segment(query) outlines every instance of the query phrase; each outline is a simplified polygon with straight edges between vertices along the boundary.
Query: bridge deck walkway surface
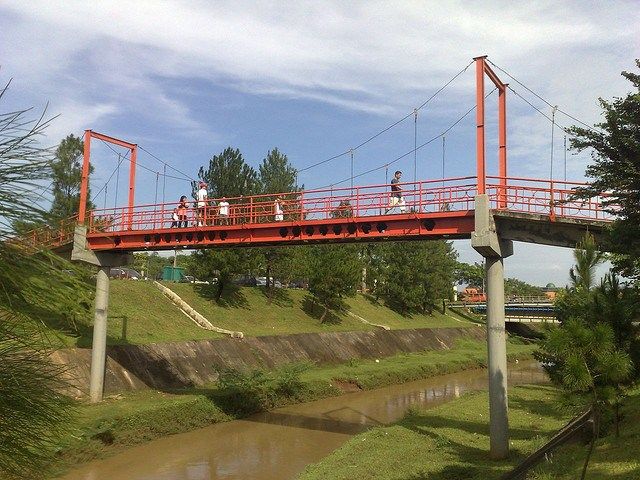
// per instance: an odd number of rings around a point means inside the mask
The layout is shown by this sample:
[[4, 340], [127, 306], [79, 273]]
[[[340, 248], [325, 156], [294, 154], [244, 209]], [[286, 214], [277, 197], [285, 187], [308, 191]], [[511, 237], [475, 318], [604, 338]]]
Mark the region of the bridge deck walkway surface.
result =
[[[474, 203], [477, 192], [475, 177], [459, 177], [402, 184], [402, 198], [394, 197], [387, 184], [227, 198], [228, 207], [220, 209], [221, 198], [211, 199], [203, 209], [194, 202], [177, 224], [172, 215], [178, 203], [131, 205], [90, 211], [86, 220], [87, 248], [98, 251], [166, 250], [178, 247], [205, 248], [216, 246], [236, 246], [368, 241], [389, 239], [404, 240], [432, 238], [469, 238], [474, 229]], [[612, 219], [603, 206], [602, 196], [585, 200], [574, 198], [576, 188], [584, 185], [573, 182], [552, 183], [547, 180], [509, 178], [506, 185], [498, 177], [489, 177], [486, 189], [498, 225], [506, 234], [505, 238], [574, 247], [578, 232], [589, 230], [597, 234]], [[22, 237], [22, 242], [34, 246], [61, 248], [73, 242], [73, 232], [78, 220], [73, 217], [58, 227], [36, 230]], [[563, 228], [576, 231], [568, 235], [559, 233]], [[282, 214], [278, 215], [276, 201], [280, 204]]]

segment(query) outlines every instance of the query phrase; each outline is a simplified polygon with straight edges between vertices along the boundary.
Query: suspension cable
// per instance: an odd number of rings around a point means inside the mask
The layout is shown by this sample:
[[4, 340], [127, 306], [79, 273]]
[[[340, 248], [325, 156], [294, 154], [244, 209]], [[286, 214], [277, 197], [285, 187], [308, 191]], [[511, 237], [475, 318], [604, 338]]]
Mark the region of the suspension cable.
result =
[[417, 128], [418, 112], [418, 108], [414, 109], [414, 181], [414, 185], [417, 181]]
[[444, 134], [442, 137], [442, 185], [444, 188], [445, 170], [445, 147], [446, 137]]
[[[117, 169], [116, 180], [116, 185], [114, 199], [114, 211], [117, 207], [117, 204], [119, 181], [120, 161], [119, 161], [116, 168]], [[119, 156], [120, 158], [120, 153]]]
[[550, 167], [550, 181], [553, 182], [553, 171], [554, 149], [554, 142], [555, 120], [555, 115], [557, 108], [556, 106], [552, 107], [551, 120], [551, 144]]
[[[419, 150], [432, 143], [445, 135], [456, 126], [472, 112], [477, 108], [475, 104], [453, 123], [443, 131], [429, 140], [417, 146], [416, 149]], [[354, 179], [385, 168], [405, 158], [413, 153], [413, 149], [412, 149], [391, 161], [366, 171], [353, 176]], [[347, 178], [332, 184], [319, 187], [317, 189], [323, 189], [344, 183], [350, 180]], [[496, 87], [484, 97], [486, 99], [494, 93], [498, 89]]]
[[559, 112], [590, 130], [600, 133], [602, 133], [600, 130], [584, 122], [559, 108], [557, 105], [553, 105], [548, 101], [544, 98], [528, 87], [509, 73], [491, 61], [487, 59], [487, 63], [488, 62], [497, 69], [499, 70], [510, 78], [548, 106], [555, 109]]
[[[452, 83], [461, 75], [466, 72], [469, 67], [474, 63], [472, 61], [455, 75], [431, 96], [418, 107], [401, 118], [368, 138], [353, 148], [354, 151], [364, 146], [409, 118], [414, 115], [414, 112], [423, 108]], [[344, 156], [350, 154], [350, 149], [326, 159], [315, 163], [307, 167], [300, 169], [299, 172], [303, 172]]]
[[568, 136], [564, 135], [564, 177], [565, 187], [566, 189], [567, 173], [567, 137]]

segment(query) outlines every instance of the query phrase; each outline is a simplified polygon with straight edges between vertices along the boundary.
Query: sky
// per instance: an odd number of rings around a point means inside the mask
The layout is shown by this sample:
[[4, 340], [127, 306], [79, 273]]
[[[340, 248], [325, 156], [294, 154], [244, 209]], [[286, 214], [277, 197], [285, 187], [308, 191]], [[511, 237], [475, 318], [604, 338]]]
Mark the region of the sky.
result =
[[[64, 137], [90, 129], [140, 145], [158, 158], [140, 152], [136, 194], [138, 202], [170, 201], [190, 192], [189, 179], [227, 146], [239, 148], [247, 162], [256, 167], [271, 148], [278, 147], [299, 170], [349, 150], [414, 110], [457, 74], [461, 74], [419, 111], [417, 122], [417, 144], [438, 139], [418, 151], [416, 176], [422, 180], [475, 174], [475, 116], [472, 112], [446, 133], [444, 150], [439, 135], [464, 115], [475, 103], [473, 57], [483, 55], [553, 105], [590, 125], [601, 121], [598, 99], [625, 95], [630, 88], [619, 72], [632, 69], [640, 51], [640, 11], [637, 1], [585, 2], [581, 1], [479, 2], [379, 1], [355, 2], [333, 1], [135, 1], [86, 2], [69, 0], [63, 1], [0, 1], [0, 84], [13, 80], [0, 105], [3, 111], [34, 107], [34, 116], [46, 107], [48, 116], [56, 116], [41, 142], [54, 146]], [[549, 179], [554, 156], [553, 178], [573, 180], [582, 181], [590, 152], [565, 152], [562, 129], [555, 129], [553, 155], [551, 145], [551, 123], [513, 92], [508, 92], [508, 156], [510, 175]], [[567, 283], [572, 250], [516, 243], [514, 256], [505, 260], [506, 274], [538, 285]], [[355, 175], [389, 163], [414, 148], [414, 120], [412, 116], [353, 153]], [[118, 155], [96, 142], [92, 158], [95, 168], [91, 183], [96, 205], [111, 207], [125, 198], [126, 171], [117, 170]], [[315, 189], [350, 178], [349, 155], [300, 172], [299, 183]], [[490, 173], [497, 173], [496, 95], [487, 100], [487, 155]], [[498, 70], [514, 91], [550, 117], [551, 108]], [[385, 183], [384, 167], [354, 180], [357, 185]], [[481, 261], [466, 241], [454, 242], [462, 261]], [[412, 154], [388, 167], [403, 170], [408, 181], [414, 177]], [[556, 117], [559, 128], [576, 123], [559, 112]], [[163, 166], [159, 159], [179, 169], [162, 178]]]

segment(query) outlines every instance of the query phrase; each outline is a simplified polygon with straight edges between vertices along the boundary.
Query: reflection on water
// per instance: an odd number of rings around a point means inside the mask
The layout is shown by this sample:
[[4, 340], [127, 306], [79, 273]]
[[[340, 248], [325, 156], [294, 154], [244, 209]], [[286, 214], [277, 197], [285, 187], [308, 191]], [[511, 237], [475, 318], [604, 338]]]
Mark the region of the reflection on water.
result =
[[[65, 476], [64, 480], [189, 480], [234, 479], [283, 480], [293, 478], [309, 464], [316, 462], [344, 443], [348, 438], [372, 426], [390, 423], [401, 418], [410, 406], [434, 406], [455, 398], [467, 391], [486, 388], [487, 374], [483, 369], [432, 378], [375, 390], [355, 393], [287, 407], [255, 415], [246, 419], [215, 425], [190, 432], [160, 439], [128, 450], [114, 457], [90, 463]], [[509, 385], [545, 382], [544, 374], [536, 362], [524, 362], [509, 369]]]

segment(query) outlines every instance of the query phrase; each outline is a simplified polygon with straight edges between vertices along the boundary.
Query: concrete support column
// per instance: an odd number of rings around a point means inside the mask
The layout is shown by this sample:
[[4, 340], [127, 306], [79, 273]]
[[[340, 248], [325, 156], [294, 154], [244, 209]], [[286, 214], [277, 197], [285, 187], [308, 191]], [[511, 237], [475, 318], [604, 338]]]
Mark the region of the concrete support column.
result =
[[490, 434], [490, 456], [495, 459], [503, 459], [507, 457], [509, 452], [508, 408], [507, 391], [507, 367], [505, 321], [504, 288], [504, 272], [503, 259], [499, 257], [486, 257], [485, 262], [485, 269], [487, 293], [487, 333], [489, 384]]
[[109, 292], [109, 280], [110, 266], [101, 266], [98, 271], [97, 276], [94, 317], [92, 351], [90, 379], [90, 398], [92, 403], [96, 403], [101, 401], [103, 397], [104, 381], [106, 365], [107, 312], [108, 312]]
[[497, 231], [490, 205], [489, 197], [485, 194], [475, 196], [475, 228], [471, 238], [473, 248], [485, 258], [485, 279], [487, 299], [487, 335], [489, 378], [490, 436], [490, 456], [495, 459], [505, 459], [509, 453], [506, 344], [504, 300], [504, 272], [503, 259], [513, 254], [513, 245], [511, 241], [502, 239]]

